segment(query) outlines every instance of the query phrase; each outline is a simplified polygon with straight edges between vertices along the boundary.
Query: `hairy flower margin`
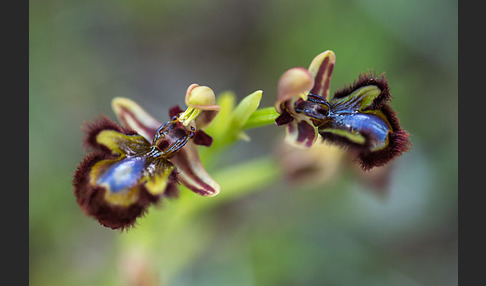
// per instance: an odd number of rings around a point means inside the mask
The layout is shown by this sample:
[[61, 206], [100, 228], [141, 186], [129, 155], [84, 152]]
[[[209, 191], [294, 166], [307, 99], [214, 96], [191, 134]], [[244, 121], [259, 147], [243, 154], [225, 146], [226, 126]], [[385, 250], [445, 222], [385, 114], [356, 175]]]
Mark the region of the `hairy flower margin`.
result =
[[410, 149], [409, 134], [401, 128], [396, 113], [388, 104], [391, 97], [387, 81], [384, 75], [363, 74], [351, 85], [335, 92], [334, 97], [328, 101], [330, 81], [335, 62], [335, 54], [328, 50], [316, 56], [312, 61], [308, 69], [300, 67], [290, 69], [281, 76], [278, 86], [277, 99], [274, 107], [280, 115], [275, 121], [278, 126], [286, 125], [286, 141], [294, 146], [302, 148], [309, 148], [317, 141], [318, 135], [326, 141], [348, 148], [350, 152], [354, 153], [362, 168], [368, 170], [374, 167], [382, 166]]
[[173, 197], [178, 195], [177, 185], [181, 183], [193, 191], [203, 196], [216, 196], [221, 188], [206, 172], [199, 159], [196, 145], [210, 146], [213, 139], [202, 130], [210, 123], [220, 110], [219, 106], [215, 104], [215, 94], [209, 87], [193, 84], [187, 89], [185, 102], [188, 107], [184, 112], [178, 105], [169, 110], [170, 120], [163, 124], [152, 117], [141, 107], [130, 99], [117, 97], [112, 102], [112, 107], [122, 126], [120, 126], [106, 117], [102, 117], [96, 121], [85, 126], [86, 137], [85, 146], [93, 150], [81, 162], [74, 175], [73, 185], [78, 204], [86, 214], [95, 217], [102, 225], [115, 229], [123, 229], [133, 226], [136, 219], [144, 214], [149, 206], [158, 202], [163, 197]]

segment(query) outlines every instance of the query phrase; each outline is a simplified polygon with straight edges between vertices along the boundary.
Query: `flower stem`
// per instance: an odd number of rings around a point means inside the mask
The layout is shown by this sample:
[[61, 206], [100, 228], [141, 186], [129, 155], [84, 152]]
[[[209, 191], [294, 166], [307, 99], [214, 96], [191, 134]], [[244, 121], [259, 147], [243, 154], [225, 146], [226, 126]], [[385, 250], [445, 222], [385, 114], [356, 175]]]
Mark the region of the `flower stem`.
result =
[[249, 129], [275, 124], [275, 120], [279, 115], [274, 108], [275, 107], [264, 107], [266, 108], [261, 108], [252, 113], [252, 115], [250, 116], [245, 124], [242, 129], [244, 130]]

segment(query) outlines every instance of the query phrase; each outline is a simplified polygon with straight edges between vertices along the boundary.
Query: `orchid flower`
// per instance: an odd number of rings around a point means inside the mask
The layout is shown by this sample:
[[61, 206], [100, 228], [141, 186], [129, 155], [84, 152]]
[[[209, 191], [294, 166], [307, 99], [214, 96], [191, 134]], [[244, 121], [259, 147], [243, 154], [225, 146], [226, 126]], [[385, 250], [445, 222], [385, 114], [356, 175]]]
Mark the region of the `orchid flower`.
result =
[[337, 145], [328, 143], [322, 139], [318, 139], [318, 141], [309, 148], [296, 148], [295, 146], [282, 142], [278, 146], [276, 154], [276, 158], [280, 166], [286, 182], [296, 186], [308, 185], [309, 186], [329, 186], [336, 182], [339, 177], [345, 172], [351, 172], [358, 180], [362, 184], [368, 186], [367, 190], [371, 192], [380, 199], [385, 199], [389, 193], [389, 185], [393, 167], [393, 162], [388, 164], [365, 171], [353, 162], [353, 154]]
[[409, 134], [401, 128], [396, 114], [388, 104], [391, 97], [387, 81], [384, 75], [378, 77], [372, 74], [360, 75], [357, 81], [353, 84], [336, 92], [329, 101], [329, 93], [330, 81], [335, 62], [335, 54], [328, 50], [316, 56], [311, 63], [308, 69], [301, 67], [293, 68], [285, 72], [281, 77], [278, 85], [277, 100], [274, 107], [280, 115], [275, 121], [277, 125], [286, 125], [286, 141], [297, 147], [308, 148], [314, 144], [319, 136], [326, 141], [348, 148], [353, 152], [364, 170], [383, 165], [397, 157], [410, 148]]
[[177, 184], [181, 183], [191, 190], [203, 196], [216, 196], [221, 188], [209, 175], [200, 162], [196, 145], [210, 146], [213, 139], [202, 130], [209, 124], [221, 108], [215, 104], [215, 93], [208, 87], [192, 83], [187, 90], [185, 100], [188, 107], [185, 112], [177, 106], [169, 110], [170, 120], [165, 123], [161, 123], [148, 114], [144, 109], [130, 99], [117, 97], [112, 100], [112, 107], [122, 126], [118, 125], [105, 116], [95, 122], [87, 125], [85, 145], [94, 150], [83, 159], [75, 173], [73, 184], [78, 203], [85, 213], [96, 218], [102, 225], [115, 229], [124, 229], [133, 225], [136, 219], [145, 213], [149, 205], [156, 203], [163, 197], [172, 197], [178, 195]]

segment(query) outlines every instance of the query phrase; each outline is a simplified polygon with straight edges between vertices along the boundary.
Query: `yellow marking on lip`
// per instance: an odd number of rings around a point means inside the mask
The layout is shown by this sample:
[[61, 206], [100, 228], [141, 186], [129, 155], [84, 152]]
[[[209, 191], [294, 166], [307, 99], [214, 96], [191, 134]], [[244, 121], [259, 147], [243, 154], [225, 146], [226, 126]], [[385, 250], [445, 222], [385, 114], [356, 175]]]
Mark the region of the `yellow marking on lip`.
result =
[[146, 186], [148, 192], [153, 195], [158, 195], [162, 194], [165, 190], [167, 186], [169, 180], [169, 176], [172, 171], [174, 168], [174, 166], [168, 166], [170, 167], [166, 168], [162, 174], [158, 174], [146, 179], [145, 186]]
[[140, 185], [138, 185], [126, 192], [121, 192], [113, 193], [109, 192], [107, 188], [105, 186], [105, 200], [111, 204], [114, 205], [120, 206], [127, 207], [135, 203], [139, 198]]
[[337, 129], [325, 128], [327, 129], [323, 129], [319, 131], [322, 132], [326, 132], [335, 134], [346, 138], [355, 143], [363, 145], [366, 141], [365, 137], [357, 133], [354, 133], [343, 130]]
[[360, 111], [369, 106], [372, 104], [374, 99], [378, 97], [381, 93], [381, 90], [375, 85], [370, 85], [368, 86], [364, 86], [354, 91], [350, 94], [344, 97], [338, 99], [339, 101], [346, 102], [353, 102], [350, 104], [354, 104], [357, 102], [361, 101], [360, 105], [359, 110]]

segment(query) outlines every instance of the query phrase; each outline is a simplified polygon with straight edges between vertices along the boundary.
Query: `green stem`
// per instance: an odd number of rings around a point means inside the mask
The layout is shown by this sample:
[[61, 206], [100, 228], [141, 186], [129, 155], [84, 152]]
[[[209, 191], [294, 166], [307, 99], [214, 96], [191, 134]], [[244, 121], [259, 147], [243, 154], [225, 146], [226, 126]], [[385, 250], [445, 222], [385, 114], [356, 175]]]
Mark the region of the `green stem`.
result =
[[209, 209], [238, 199], [245, 196], [263, 189], [280, 178], [281, 172], [278, 164], [271, 155], [266, 156], [238, 163], [232, 166], [212, 173], [212, 177], [218, 182], [222, 190], [220, 194], [212, 198], [202, 197], [181, 186], [181, 193], [179, 198], [176, 203], [184, 206], [183, 212], [188, 215], [197, 213], [205, 209]]
[[274, 108], [275, 107], [264, 107], [266, 108], [261, 108], [252, 113], [252, 114], [249, 118], [245, 124], [242, 129], [244, 130], [249, 129], [275, 124], [275, 120], [279, 115]]

